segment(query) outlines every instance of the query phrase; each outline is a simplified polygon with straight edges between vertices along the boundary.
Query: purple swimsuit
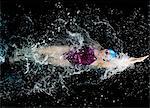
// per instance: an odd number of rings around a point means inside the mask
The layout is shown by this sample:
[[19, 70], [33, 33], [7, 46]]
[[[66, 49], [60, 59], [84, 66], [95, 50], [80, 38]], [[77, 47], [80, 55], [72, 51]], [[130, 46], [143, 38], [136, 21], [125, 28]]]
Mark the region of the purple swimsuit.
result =
[[74, 49], [69, 51], [69, 52], [65, 54], [66, 58], [70, 63], [75, 64], [89, 65], [95, 61], [96, 59], [95, 55], [94, 54], [94, 49], [89, 47], [84, 47], [78, 50], [78, 51]]

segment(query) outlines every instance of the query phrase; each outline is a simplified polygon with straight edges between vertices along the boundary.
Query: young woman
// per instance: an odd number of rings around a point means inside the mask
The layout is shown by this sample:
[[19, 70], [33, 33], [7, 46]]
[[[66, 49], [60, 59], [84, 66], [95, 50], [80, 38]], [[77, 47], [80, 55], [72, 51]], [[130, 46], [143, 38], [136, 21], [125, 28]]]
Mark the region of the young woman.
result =
[[[144, 61], [148, 56], [149, 55], [142, 57], [137, 58], [133, 57], [130, 57], [126, 55], [122, 56], [118, 55], [117, 53], [110, 49], [99, 50], [91, 47], [92, 46], [83, 46], [80, 48], [71, 47], [67, 46], [48, 46], [50, 47], [40, 48], [36, 49], [35, 52], [36, 53], [41, 56], [41, 55], [45, 57], [45, 61], [46, 61], [50, 64], [62, 66], [79, 65], [85, 65], [94, 66], [100, 68], [112, 68], [117, 66], [118, 64], [116, 63], [119, 63], [119, 65], [131, 65], [135, 63]], [[37, 59], [36, 59], [37, 61], [39, 60]]]

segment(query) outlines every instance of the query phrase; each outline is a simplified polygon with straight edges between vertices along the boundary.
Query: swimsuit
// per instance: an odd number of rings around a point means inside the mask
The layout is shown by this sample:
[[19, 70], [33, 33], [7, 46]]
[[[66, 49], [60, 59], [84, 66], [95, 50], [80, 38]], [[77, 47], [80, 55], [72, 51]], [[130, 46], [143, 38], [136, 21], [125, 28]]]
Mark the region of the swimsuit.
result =
[[77, 50], [75, 49], [71, 50], [67, 53], [66, 54], [66, 58], [70, 63], [74, 64], [89, 65], [95, 61], [96, 59], [95, 55], [94, 54], [94, 49], [89, 47], [84, 47], [86, 46], [82, 47], [82, 48]]

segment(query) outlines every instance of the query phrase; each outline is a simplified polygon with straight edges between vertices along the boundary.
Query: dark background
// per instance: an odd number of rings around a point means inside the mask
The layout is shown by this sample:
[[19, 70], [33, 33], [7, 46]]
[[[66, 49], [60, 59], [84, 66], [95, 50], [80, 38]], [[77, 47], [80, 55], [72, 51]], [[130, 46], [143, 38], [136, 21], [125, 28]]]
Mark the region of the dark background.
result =
[[[97, 7], [109, 7], [118, 8], [126, 10], [127, 13], [132, 9], [137, 7], [138, 8], [140, 7], [145, 10], [144, 11], [145, 15], [149, 14], [148, 13], [148, 0], [78, 0], [80, 1], [74, 0], [64, 0], [64, 2], [63, 2], [65, 7], [75, 8], [75, 6], [82, 8], [84, 7], [86, 3], [90, 5], [94, 5], [93, 4]], [[1, 8], [2, 12], [3, 12], [14, 15], [16, 13], [17, 9], [16, 5], [19, 4], [23, 5], [25, 9], [25, 11], [29, 11], [29, 9], [36, 12], [37, 13], [42, 13], [48, 10], [49, 9], [54, 8], [54, 6], [53, 4], [58, 2], [58, 0], [31, 0], [33, 1], [25, 0], [1, 0]], [[63, 0], [59, 0], [61, 1]]]
[[[41, 93], [30, 96], [26, 96], [26, 95], [18, 97], [14, 97], [14, 99], [10, 101], [11, 100], [2, 100], [2, 106], [40, 106], [38, 105], [45, 106], [58, 106], [56, 107], [63, 106], [80, 106], [82, 107], [85, 102], [87, 106], [91, 106], [96, 107], [96, 106], [119, 107], [148, 107], [149, 105], [149, 96], [148, 80], [149, 82], [148, 75], [149, 75], [148, 70], [148, 63], [149, 65], [148, 59], [146, 62], [142, 63], [139, 64], [140, 67], [137, 66], [136, 70], [134, 69], [128, 70], [122, 74], [121, 75], [117, 75], [113, 78], [100, 82], [96, 85], [88, 84], [81, 84], [79, 83], [83, 81], [78, 81], [75, 76], [70, 79], [69, 83], [75, 82], [75, 84], [73, 84], [69, 87], [75, 91], [70, 95], [72, 96], [66, 96], [58, 93], [56, 97], [56, 100], [51, 97]], [[1, 0], [1, 6], [2, 18], [6, 19], [11, 22], [9, 24], [8, 22], [8, 30], [9, 35], [13, 34], [16, 30], [16, 28], [17, 28], [15, 24], [10, 21], [15, 17], [16, 13], [22, 14], [27, 13], [31, 11], [34, 18], [38, 18], [41, 14], [47, 13], [49, 9], [55, 9], [54, 4], [58, 2], [57, 0], [44, 0], [29, 0], [31, 1], [25, 0]], [[114, 8], [120, 9], [124, 11], [124, 16], [128, 16], [130, 11], [131, 11], [135, 8], [141, 8], [142, 12], [145, 16], [147, 21], [148, 17], [148, 0], [134, 0], [136, 1], [130, 0], [87, 0], [89, 1], [83, 0], [65, 0], [63, 3], [64, 7], [67, 7], [73, 10], [77, 7], [80, 9], [84, 8], [84, 7], [86, 3], [90, 6], [100, 7], [105, 9], [109, 7]], [[89, 77], [93, 79], [97, 78], [96, 75], [91, 72], [89, 73], [84, 73], [80, 76], [78, 76], [80, 80], [88, 79]], [[61, 102], [59, 103], [56, 102], [57, 98], [60, 98], [60, 96], [63, 97]], [[111, 100], [119, 98], [119, 102], [112, 103], [114, 102]], [[147, 42], [147, 46], [143, 47], [145, 50], [149, 47]], [[20, 5], [24, 8], [18, 8], [19, 4]], [[8, 38], [6, 34], [6, 37], [3, 34], [3, 38]], [[134, 52], [133, 50], [133, 55], [136, 55], [136, 51]], [[148, 39], [148, 34], [144, 36]], [[129, 51], [130, 47], [125, 49]], [[121, 40], [124, 40], [123, 36]], [[148, 55], [148, 52], [144, 53]], [[8, 15], [10, 17], [5, 17]], [[139, 55], [143, 53], [142, 51]], [[136, 46], [137, 42], [136, 44], [133, 44]], [[86, 101], [82, 100], [86, 99]], [[139, 48], [136, 49], [139, 50]], [[122, 83], [122, 85], [119, 84]], [[127, 95], [124, 94], [127, 93]], [[92, 104], [89, 103], [92, 102]]]

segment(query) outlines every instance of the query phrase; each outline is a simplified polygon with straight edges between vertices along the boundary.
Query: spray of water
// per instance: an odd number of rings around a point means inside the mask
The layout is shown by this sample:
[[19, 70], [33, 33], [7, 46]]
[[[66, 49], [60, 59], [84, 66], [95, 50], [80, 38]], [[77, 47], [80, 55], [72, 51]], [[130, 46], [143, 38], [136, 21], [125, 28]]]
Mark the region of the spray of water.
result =
[[[44, 46], [39, 43], [35, 44], [34, 44], [31, 46], [25, 47], [21, 49], [19, 49], [17, 48], [14, 55], [14, 62], [19, 61], [25, 61], [26, 65], [25, 63], [26, 71], [25, 69], [24, 74], [37, 74], [41, 73], [43, 74], [45, 70], [43, 69], [42, 71], [42, 67], [45, 66], [47, 66], [47, 71], [48, 69], [49, 71], [49, 73], [42, 75], [42, 78], [36, 81], [34, 86], [30, 89], [28, 90], [28, 94], [38, 92], [43, 92], [47, 94], [53, 96], [51, 95], [55, 94], [57, 87], [56, 85], [59, 83], [63, 89], [69, 90], [68, 89], [65, 84], [64, 78], [70, 77], [71, 75], [80, 74], [86, 71], [86, 72], [91, 71], [89, 70], [93, 68], [89, 66], [85, 68], [81, 68], [83, 67], [78, 65], [73, 66], [69, 65], [70, 66], [65, 66], [64, 64], [64, 71], [62, 72], [56, 71], [57, 66], [60, 66], [57, 64], [49, 64], [48, 59], [49, 57], [47, 56], [42, 55], [36, 52], [40, 48], [45, 48], [43, 47], [47, 46], [47, 42]], [[103, 80], [109, 78], [113, 75], [121, 73], [121, 72], [130, 67], [133, 67], [133, 64], [125, 64], [129, 58], [130, 57], [126, 54], [120, 53], [118, 58], [115, 59], [111, 61], [111, 65], [112, 63], [113, 65], [106, 69], [103, 75], [100, 76], [101, 80]], [[78, 48], [81, 48], [84, 44], [84, 37], [80, 34], [82, 33], [72, 33], [72, 32], [67, 30], [67, 34], [70, 38], [69, 40], [71, 41], [72, 45]], [[36, 72], [33, 68], [33, 66], [31, 66], [31, 62], [37, 67]], [[58, 55], [54, 55], [51, 57], [50, 57], [53, 61], [53, 57]], [[50, 66], [53, 68], [50, 70], [49, 70], [49, 65]], [[55, 49], [57, 49], [56, 47]]]
[[[20, 89], [21, 87], [25, 90], [24, 91], [20, 90], [20, 92], [16, 95], [20, 95], [22, 92], [29, 95], [32, 93], [41, 92], [45, 93], [48, 95], [53, 96], [57, 94], [58, 89], [63, 89], [69, 95], [68, 90], [69, 92], [69, 89], [66, 85], [65, 79], [72, 76], [76, 74], [80, 74], [84, 72], [89, 72], [94, 67], [86, 66], [88, 67], [83, 67], [79, 65], [77, 66], [71, 66], [73, 65], [65, 66], [61, 67], [55, 64], [50, 64], [48, 63], [49, 57], [52, 61], [54, 57], [50, 57], [43, 55], [40, 54], [36, 51], [40, 48], [43, 48], [51, 46], [57, 46], [66, 45], [70, 47], [70, 48], [75, 47], [79, 49], [83, 46], [85, 45], [89, 45], [97, 49], [103, 49], [103, 47], [96, 40], [98, 39], [90, 38], [93, 36], [90, 36], [88, 30], [88, 26], [82, 27], [77, 24], [82, 22], [77, 22], [80, 18], [81, 17], [77, 17], [71, 19], [71, 25], [70, 22], [70, 18], [68, 14], [67, 18], [61, 18], [56, 19], [46, 26], [46, 30], [40, 31], [39, 34], [33, 29], [31, 29], [32, 33], [33, 31], [35, 32], [28, 35], [27, 34], [27, 38], [20, 37], [19, 36], [19, 32], [17, 36], [11, 36], [9, 45], [13, 47], [15, 49], [12, 53], [12, 55], [8, 57], [10, 62], [13, 64], [17, 65], [18, 62], [21, 66], [20, 73], [23, 73], [23, 76], [28, 79], [27, 80], [23, 85], [20, 85]], [[118, 34], [110, 23], [105, 19], [104, 18], [100, 19], [97, 17], [100, 15], [95, 15], [93, 16], [98, 16], [94, 19], [87, 20], [87, 21], [85, 25], [90, 25], [89, 27], [95, 29], [90, 29], [97, 33], [101, 33], [99, 29], [100, 27], [102, 31], [106, 31], [106, 37], [110, 38], [111, 41], [118, 44], [118, 46], [121, 46], [120, 49], [123, 49], [123, 42], [121, 39], [117, 38], [117, 34]], [[124, 64], [124, 62], [126, 62], [129, 57], [127, 54], [123, 54], [123, 51], [122, 53], [118, 55], [121, 56], [117, 59], [114, 59], [111, 63], [115, 65], [108, 68], [105, 70], [104, 74], [100, 75], [100, 80], [103, 80], [109, 78], [114, 75], [122, 72], [126, 69], [134, 66], [130, 64]], [[0, 44], [0, 63], [3, 63], [5, 60], [5, 56], [4, 52], [6, 52], [7, 51], [3, 49], [3, 45]], [[34, 26], [33, 20], [30, 16], [26, 15], [25, 15], [24, 19], [28, 26], [30, 25], [30, 27]], [[10, 91], [5, 89], [1, 96], [6, 99], [9, 93], [15, 89], [10, 89]], [[21, 40], [20, 45], [16, 45], [13, 39], [17, 38], [18, 40], [18, 36], [20, 40]], [[4, 80], [0, 82], [1, 84], [5, 82], [10, 86], [6, 80]], [[41, 38], [36, 38], [35, 40], [35, 37], [40, 35]], [[98, 34], [100, 36], [99, 37], [104, 34]], [[107, 26], [104, 29], [103, 26]], [[23, 80], [20, 76], [19, 78]], [[79, 11], [76, 13], [79, 14]], [[24, 29], [24, 27], [21, 28]], [[87, 17], [89, 16], [88, 14]]]

